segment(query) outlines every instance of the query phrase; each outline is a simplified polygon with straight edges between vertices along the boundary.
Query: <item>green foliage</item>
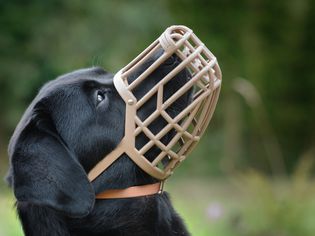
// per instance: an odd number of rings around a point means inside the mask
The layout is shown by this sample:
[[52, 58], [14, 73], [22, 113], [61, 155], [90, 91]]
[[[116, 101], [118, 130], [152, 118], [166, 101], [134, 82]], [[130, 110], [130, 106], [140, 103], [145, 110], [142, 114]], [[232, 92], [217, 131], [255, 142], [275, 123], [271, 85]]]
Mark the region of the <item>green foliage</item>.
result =
[[[175, 18], [179, 22], [192, 27], [197, 34], [211, 48], [218, 59], [223, 72], [223, 90], [215, 116], [216, 120], [216, 128], [223, 130], [225, 152], [220, 155], [223, 164], [228, 162], [228, 168], [248, 166], [270, 171], [269, 151], [262, 142], [264, 131], [271, 128], [274, 135], [270, 140], [275, 138], [280, 145], [280, 155], [274, 153], [280, 160], [282, 152], [287, 169], [292, 170], [299, 156], [315, 144], [315, 125], [313, 121], [315, 113], [315, 69], [313, 65], [315, 48], [314, 37], [315, 1], [301, 0], [297, 1], [271, 0], [240, 1], [220, 0], [206, 1], [202, 0], [169, 1], [169, 5]], [[251, 109], [235, 96], [233, 86], [234, 80], [239, 77], [245, 78], [253, 84], [262, 98], [266, 116], [260, 118], [260, 113]]]
[[315, 213], [315, 192], [314, 187], [315, 181], [311, 176], [314, 160], [310, 159], [303, 159], [299, 164], [290, 180], [274, 180], [256, 171], [251, 171], [241, 175], [234, 180], [243, 191], [244, 197], [244, 204], [237, 216], [238, 220], [237, 223], [232, 225], [236, 232], [243, 236], [296, 236], [301, 235], [306, 236], [310, 236], [314, 235], [315, 229], [314, 221]]
[[[18, 1], [2, 1], [0, 8], [0, 25], [1, 29], [0, 42], [0, 105], [1, 109], [0, 124], [0, 136], [5, 139], [15, 126], [23, 111], [41, 86], [47, 81], [53, 79], [57, 76], [79, 68], [99, 65], [113, 73], [127, 63], [170, 24], [168, 12], [164, 10], [163, 4], [151, 1], [136, 1], [131, 4], [125, 1], [94, 1], [84, 2], [76, 0], [64, 1], [56, 0], [52, 1], [34, 1], [22, 3]], [[159, 18], [150, 16], [159, 14]]]
[[0, 194], [0, 210], [1, 208], [0, 215], [0, 235], [3, 236], [17, 236], [22, 235], [22, 230], [20, 225], [16, 214], [14, 208], [13, 198], [11, 194], [10, 195], [7, 191], [3, 192], [3, 190]]

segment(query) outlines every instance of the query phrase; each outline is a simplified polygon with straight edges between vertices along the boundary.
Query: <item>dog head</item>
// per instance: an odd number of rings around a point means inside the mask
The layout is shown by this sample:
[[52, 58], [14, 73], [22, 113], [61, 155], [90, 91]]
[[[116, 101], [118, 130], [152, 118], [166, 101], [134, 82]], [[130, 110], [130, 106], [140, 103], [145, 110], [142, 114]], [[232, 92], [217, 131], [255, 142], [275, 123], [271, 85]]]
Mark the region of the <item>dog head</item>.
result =
[[[81, 217], [86, 215], [93, 209], [95, 196], [95, 192], [87, 177], [86, 173], [118, 145], [124, 135], [125, 104], [113, 85], [113, 75], [100, 68], [92, 68], [75, 71], [62, 76], [44, 85], [25, 112], [12, 137], [9, 146], [9, 154], [11, 162], [11, 166], [8, 178], [13, 186], [15, 195], [18, 201], [32, 203], [47, 206], [62, 212], [70, 217]], [[157, 69], [135, 93], [137, 97], [146, 92], [175, 67], [179, 62], [177, 56], [173, 56]], [[177, 75], [176, 82], [168, 84], [165, 90], [165, 99], [169, 97], [189, 79], [189, 74], [186, 70]], [[172, 117], [188, 103], [191, 94], [187, 93], [179, 99], [179, 102], [171, 106], [168, 111]], [[156, 101], [153, 97], [139, 111], [139, 116], [144, 118], [150, 114]], [[160, 56], [159, 52], [130, 76], [130, 82], [140, 74]], [[112, 180], [129, 170], [120, 166], [115, 163], [111, 166]], [[165, 120], [160, 119], [149, 127], [154, 133], [164, 127]], [[136, 141], [138, 147], [146, 142], [146, 137], [139, 136]], [[171, 132], [162, 142], [170, 140], [172, 136]], [[153, 149], [148, 158], [152, 157], [156, 154]]]

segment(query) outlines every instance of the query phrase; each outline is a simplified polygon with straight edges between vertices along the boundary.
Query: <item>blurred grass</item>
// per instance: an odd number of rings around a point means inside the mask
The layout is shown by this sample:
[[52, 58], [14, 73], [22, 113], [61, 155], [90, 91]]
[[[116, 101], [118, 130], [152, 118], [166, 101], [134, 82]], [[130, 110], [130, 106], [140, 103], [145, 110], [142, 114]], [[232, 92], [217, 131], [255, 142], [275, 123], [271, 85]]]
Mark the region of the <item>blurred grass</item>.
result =
[[1, 190], [0, 197], [0, 236], [18, 236], [23, 235], [22, 232], [20, 224], [19, 225], [17, 214], [15, 213], [14, 206], [14, 200], [12, 194], [7, 190]]
[[[236, 206], [241, 197], [239, 191], [237, 194], [237, 189], [226, 180], [222, 179], [213, 179], [210, 181], [204, 178], [200, 179], [185, 179], [177, 180], [171, 179], [166, 185], [166, 190], [170, 192], [173, 203], [176, 210], [182, 217], [192, 235], [201, 236], [214, 236], [218, 235], [223, 236], [234, 235], [229, 226], [229, 218], [233, 215], [236, 210]], [[230, 199], [233, 194], [234, 199]]]
[[[234, 235], [227, 228], [223, 219], [219, 219], [211, 221], [207, 218], [206, 209], [212, 202], [224, 202], [224, 206], [227, 208], [234, 204], [229, 204], [229, 194], [225, 191], [231, 188], [221, 181], [208, 182], [200, 179], [194, 180], [183, 179], [177, 180], [170, 180], [166, 185], [166, 190], [170, 192], [175, 208], [184, 220], [192, 235], [200, 236], [219, 235]], [[14, 203], [12, 193], [7, 189], [6, 189], [0, 193], [0, 236], [19, 236], [23, 234], [13, 207]]]
[[[184, 220], [189, 230], [193, 236], [314, 236], [315, 228], [315, 192], [314, 188], [315, 181], [311, 174], [313, 163], [313, 159], [304, 159], [297, 167], [292, 177], [281, 179], [274, 179], [253, 170], [233, 174], [228, 179], [220, 178], [171, 178], [166, 184], [165, 188], [170, 193], [175, 208]], [[0, 192], [0, 236], [17, 236], [22, 235], [21, 229], [13, 207], [13, 196], [7, 188]]]

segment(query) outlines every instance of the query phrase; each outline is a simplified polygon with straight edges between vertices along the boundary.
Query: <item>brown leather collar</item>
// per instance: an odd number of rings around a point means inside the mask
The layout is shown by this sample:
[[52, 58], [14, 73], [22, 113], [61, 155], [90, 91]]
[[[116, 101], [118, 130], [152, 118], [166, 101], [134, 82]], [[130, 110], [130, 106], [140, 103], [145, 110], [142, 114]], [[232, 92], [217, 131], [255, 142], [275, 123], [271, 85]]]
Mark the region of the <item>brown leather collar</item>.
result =
[[106, 190], [96, 195], [96, 199], [108, 199], [129, 198], [138, 197], [152, 195], [159, 193], [162, 193], [163, 189], [163, 183], [159, 182], [159, 183], [145, 185], [139, 186], [134, 186], [124, 189], [114, 189]]

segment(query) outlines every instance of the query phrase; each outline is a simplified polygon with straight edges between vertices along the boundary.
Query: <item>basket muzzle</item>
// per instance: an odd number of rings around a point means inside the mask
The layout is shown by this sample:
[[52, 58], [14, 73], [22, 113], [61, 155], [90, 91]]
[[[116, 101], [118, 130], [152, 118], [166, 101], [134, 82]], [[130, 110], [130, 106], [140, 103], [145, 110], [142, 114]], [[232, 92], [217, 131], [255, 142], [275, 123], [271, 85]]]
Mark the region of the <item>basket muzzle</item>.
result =
[[[93, 168], [88, 175], [91, 182], [123, 154], [127, 154], [142, 170], [159, 180], [164, 180], [171, 175], [178, 164], [182, 162], [198, 143], [209, 123], [214, 111], [219, 95], [221, 84], [221, 71], [215, 57], [190, 29], [184, 26], [171, 26], [155, 41], [132, 61], [114, 76], [114, 85], [126, 105], [125, 118], [125, 134], [119, 145]], [[171, 69], [152, 85], [150, 89], [141, 94], [137, 92], [160, 67], [170, 62], [172, 63]], [[142, 108], [150, 103], [150, 114], [143, 115]], [[160, 55], [148, 65], [143, 66], [155, 56]], [[156, 122], [160, 124], [158, 128], [152, 128]], [[169, 92], [169, 87], [173, 87], [173, 93]], [[177, 62], [173, 63], [174, 57]], [[187, 78], [183, 79], [185, 73]]]

